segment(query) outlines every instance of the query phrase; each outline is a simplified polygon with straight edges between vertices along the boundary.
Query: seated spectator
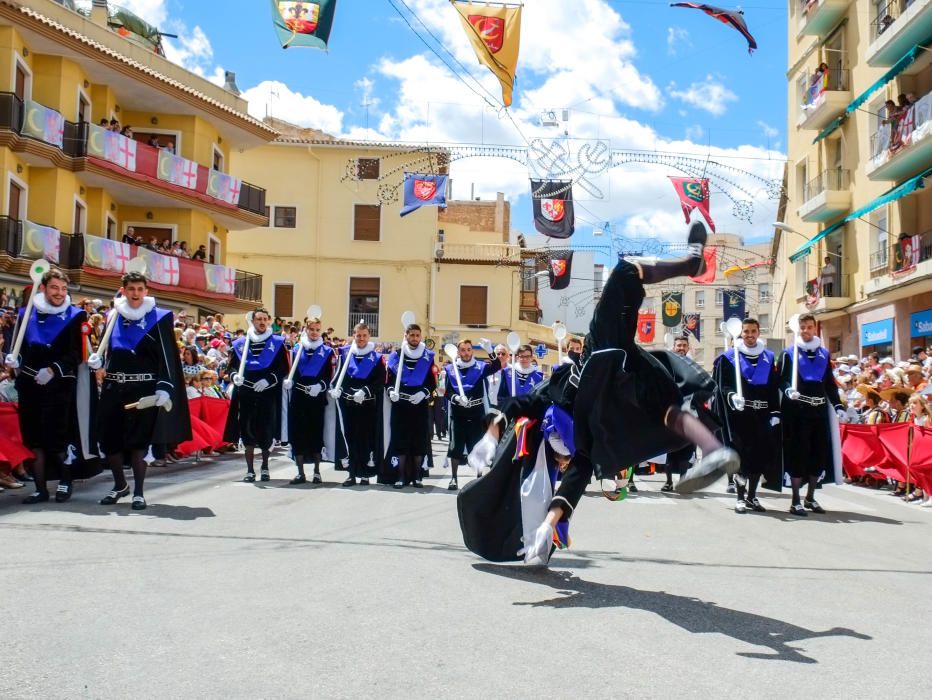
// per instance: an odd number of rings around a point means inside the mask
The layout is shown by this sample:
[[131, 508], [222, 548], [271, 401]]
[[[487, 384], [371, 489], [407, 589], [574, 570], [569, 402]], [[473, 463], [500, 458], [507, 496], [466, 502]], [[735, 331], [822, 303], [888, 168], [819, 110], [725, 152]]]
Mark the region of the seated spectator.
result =
[[187, 241], [180, 241], [178, 246], [178, 250], [175, 254], [179, 257], [186, 258], [191, 258], [187, 248]]
[[185, 376], [186, 390], [186, 395], [189, 400], [201, 398], [202, 397], [200, 374], [191, 374]]
[[182, 351], [182, 368], [186, 377], [193, 375], [200, 374], [204, 368], [199, 358], [199, 354], [196, 347], [189, 346], [185, 346]]
[[912, 392], [920, 392], [930, 384], [924, 376], [924, 369], [922, 365], [918, 364], [911, 364], [905, 369], [906, 379], [906, 385]]
[[148, 141], [148, 145], [155, 148], [161, 148], [157, 135], [151, 135]]

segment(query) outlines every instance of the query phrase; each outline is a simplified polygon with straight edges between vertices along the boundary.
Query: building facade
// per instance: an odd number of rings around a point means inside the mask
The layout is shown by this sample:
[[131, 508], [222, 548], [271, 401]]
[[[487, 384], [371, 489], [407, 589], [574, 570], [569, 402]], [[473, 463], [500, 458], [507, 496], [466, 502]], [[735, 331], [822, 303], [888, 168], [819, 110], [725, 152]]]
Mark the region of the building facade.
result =
[[[31, 260], [43, 256], [67, 270], [83, 296], [109, 298], [119, 285], [119, 277], [129, 259], [144, 254], [158, 299], [171, 307], [195, 313], [240, 312], [260, 301], [261, 281], [255, 276], [225, 265], [230, 233], [265, 222], [264, 189], [243, 181], [229, 170], [231, 153], [266, 143], [277, 135], [272, 128], [248, 116], [245, 100], [175, 65], [125, 30], [119, 34], [104, 2], [96, 2], [90, 15], [81, 14], [50, 0], [36, 0], [25, 5], [0, 0], [0, 207], [0, 282], [14, 289], [26, 281]], [[161, 255], [122, 242], [129, 229], [147, 241], [185, 241], [191, 254], [204, 245], [205, 262]]]
[[787, 202], [783, 230], [777, 231], [773, 248], [787, 288], [782, 317], [809, 310], [818, 318], [824, 343], [833, 353], [862, 354], [872, 351], [907, 358], [913, 345], [932, 342], [932, 214], [932, 191], [926, 186], [932, 173], [932, 6], [930, 0], [869, 1], [865, 0], [791, 0], [789, 21]]

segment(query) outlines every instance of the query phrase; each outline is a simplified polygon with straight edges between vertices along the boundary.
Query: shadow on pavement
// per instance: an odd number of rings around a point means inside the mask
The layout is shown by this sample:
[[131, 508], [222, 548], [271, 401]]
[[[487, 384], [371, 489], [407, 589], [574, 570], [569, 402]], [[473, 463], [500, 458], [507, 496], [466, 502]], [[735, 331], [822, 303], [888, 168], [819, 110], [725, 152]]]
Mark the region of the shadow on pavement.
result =
[[131, 497], [127, 497], [114, 505], [104, 506], [99, 504], [73, 500], [63, 503], [48, 502], [32, 505], [15, 504], [15, 509], [24, 512], [65, 512], [91, 516], [101, 516], [108, 517], [112, 515], [137, 517], [146, 516], [183, 521], [191, 521], [201, 518], [215, 517], [215, 513], [208, 507], [194, 507], [178, 505], [161, 504], [148, 499], [148, 509], [141, 511], [135, 511], [131, 509]]
[[870, 522], [891, 525], [904, 525], [903, 521], [896, 519], [856, 512], [831, 510], [824, 514], [814, 514], [810, 512], [807, 517], [803, 517], [792, 515], [786, 510], [776, 510], [770, 509], [763, 513], [753, 513], [752, 516], [771, 517], [785, 522], [794, 521], [806, 521], [823, 522], [837, 524], [844, 524], [864, 522]]
[[517, 602], [513, 605], [537, 607], [594, 609], [620, 607], [652, 612], [683, 629], [694, 634], [718, 633], [752, 645], [769, 648], [773, 653], [738, 652], [737, 655], [751, 658], [813, 664], [818, 662], [789, 644], [794, 642], [821, 637], [850, 637], [870, 641], [870, 636], [845, 628], [836, 627], [825, 631], [815, 631], [773, 618], [723, 607], [695, 598], [655, 591], [646, 591], [625, 586], [592, 582], [581, 579], [569, 572], [485, 564], [473, 564], [477, 571], [547, 586], [558, 591], [559, 597], [532, 603]]

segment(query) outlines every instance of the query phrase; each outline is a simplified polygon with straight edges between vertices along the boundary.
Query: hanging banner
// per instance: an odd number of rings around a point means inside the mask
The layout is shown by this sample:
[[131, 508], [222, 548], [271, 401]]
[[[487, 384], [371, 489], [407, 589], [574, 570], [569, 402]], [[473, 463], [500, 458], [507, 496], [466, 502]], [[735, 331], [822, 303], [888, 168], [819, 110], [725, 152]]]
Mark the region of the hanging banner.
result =
[[334, 18], [336, 0], [299, 1], [293, 0], [271, 0], [273, 23], [283, 49], [291, 47], [310, 47], [326, 50]]
[[219, 200], [234, 205], [238, 205], [242, 183], [240, 179], [228, 174], [215, 170], [211, 170], [208, 178], [207, 195]]
[[701, 324], [700, 313], [688, 313], [684, 315], [683, 335], [690, 335], [695, 338], [697, 342], [701, 342]]
[[137, 257], [145, 259], [146, 265], [146, 275], [151, 282], [171, 286], [177, 286], [180, 281], [180, 267], [178, 258], [172, 255], [159, 254], [139, 246], [137, 250]]
[[688, 225], [693, 210], [697, 208], [708, 224], [710, 229], [715, 232], [715, 225], [710, 214], [710, 200], [709, 181], [705, 178], [686, 178], [669, 176], [680, 202], [686, 222]]
[[60, 260], [60, 249], [61, 233], [53, 227], [45, 226], [26, 220], [23, 224], [23, 235], [20, 254], [23, 258], [36, 259], [44, 258], [50, 262], [58, 264]]
[[448, 176], [442, 175], [411, 173], [405, 173], [403, 184], [403, 205], [400, 213], [402, 217], [424, 206], [436, 206], [446, 209], [446, 196]]
[[572, 195], [572, 182], [565, 180], [539, 180], [531, 179], [531, 192], [535, 227], [537, 231], [552, 238], [565, 239], [570, 237], [575, 231], [575, 222]]
[[94, 124], [88, 124], [87, 155], [111, 162], [132, 172], [136, 172], [136, 162], [137, 142], [118, 133]]
[[915, 271], [920, 259], [921, 247], [921, 237], [919, 234], [901, 238], [898, 242], [893, 273], [893, 276], [905, 275]]
[[85, 234], [84, 239], [85, 253], [85, 264], [92, 267], [122, 274], [126, 272], [126, 265], [131, 258], [131, 248], [129, 244]]
[[197, 190], [198, 176], [198, 164], [182, 157], [171, 153], [163, 148], [158, 151], [158, 178], [167, 182], [193, 190]]
[[805, 303], [806, 308], [810, 310], [816, 306], [819, 302], [821, 297], [820, 288], [820, 282], [818, 278], [813, 279], [808, 281], [806, 285], [806, 295], [807, 295]]
[[656, 331], [656, 314], [652, 312], [640, 312], [638, 315], [637, 331], [638, 335], [638, 342], [645, 344], [649, 344], [654, 342]]
[[723, 291], [724, 320], [727, 321], [731, 318], [737, 318], [743, 320], [745, 317], [745, 288], [730, 288]]
[[31, 100], [26, 100], [24, 106], [24, 119], [21, 131], [22, 134], [61, 148], [63, 144], [64, 126], [65, 122], [64, 118], [59, 112]]
[[235, 268], [219, 265], [204, 263], [202, 266], [204, 270], [206, 289], [208, 291], [224, 294], [234, 294], [235, 290], [236, 274]]
[[512, 103], [512, 95], [519, 52], [521, 13], [523, 7], [453, 0], [453, 5], [457, 11], [466, 33], [480, 63], [488, 68], [498, 79], [501, 85], [503, 105], [508, 108]]
[[661, 297], [662, 317], [662, 322], [665, 327], [671, 328], [679, 326], [683, 319], [683, 292], [663, 292]]
[[552, 252], [550, 258], [548, 271], [551, 290], [562, 290], [567, 288], [571, 281], [571, 272], [573, 256], [573, 251], [563, 251], [561, 252]]
[[705, 246], [703, 250], [703, 254], [705, 262], [705, 269], [701, 275], [688, 278], [692, 281], [699, 284], [709, 284], [715, 282], [716, 276], [717, 252], [715, 246]]

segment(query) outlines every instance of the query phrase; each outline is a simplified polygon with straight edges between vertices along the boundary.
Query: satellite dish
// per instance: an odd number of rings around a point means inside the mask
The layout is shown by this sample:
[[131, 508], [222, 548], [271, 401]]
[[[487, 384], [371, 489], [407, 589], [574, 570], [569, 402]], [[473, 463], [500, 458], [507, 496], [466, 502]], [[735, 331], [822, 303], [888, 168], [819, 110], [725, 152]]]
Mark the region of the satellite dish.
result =
[[733, 339], [737, 339], [741, 334], [743, 324], [740, 318], [732, 317], [725, 323], [725, 327], [728, 333]]

